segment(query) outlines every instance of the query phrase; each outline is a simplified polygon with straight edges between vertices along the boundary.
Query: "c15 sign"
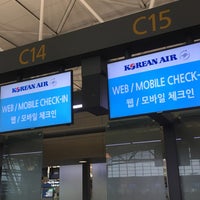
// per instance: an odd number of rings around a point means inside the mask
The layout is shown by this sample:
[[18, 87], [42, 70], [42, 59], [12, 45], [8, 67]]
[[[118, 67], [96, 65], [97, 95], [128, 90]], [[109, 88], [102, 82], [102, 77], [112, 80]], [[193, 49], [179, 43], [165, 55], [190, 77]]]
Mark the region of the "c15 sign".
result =
[[111, 119], [159, 112], [196, 107], [200, 106], [200, 43], [193, 44], [150, 54], [121, 61], [108, 64], [107, 68], [108, 74], [108, 86], [110, 110], [110, 117]]
[[72, 104], [71, 100], [72, 94], [72, 78], [71, 71], [64, 73], [53, 75], [31, 80], [3, 86], [2, 85], [0, 94], [1, 100], [0, 107], [1, 105], [0, 122], [0, 132], [5, 132], [33, 128], [56, 125], [72, 123]]

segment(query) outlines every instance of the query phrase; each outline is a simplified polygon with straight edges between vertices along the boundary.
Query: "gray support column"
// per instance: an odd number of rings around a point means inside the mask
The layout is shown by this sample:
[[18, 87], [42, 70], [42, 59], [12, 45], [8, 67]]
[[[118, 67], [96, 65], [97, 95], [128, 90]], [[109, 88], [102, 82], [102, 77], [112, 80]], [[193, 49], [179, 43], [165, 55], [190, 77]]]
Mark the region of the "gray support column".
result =
[[92, 185], [90, 178], [90, 164], [88, 163], [86, 163], [82, 165], [83, 173], [83, 180], [82, 178], [83, 182], [83, 200], [90, 200], [91, 198], [92, 187], [91, 183]]
[[159, 113], [150, 115], [150, 117], [160, 124], [163, 128], [164, 142], [164, 148], [165, 146], [164, 153], [164, 158], [166, 159], [167, 171], [168, 187], [170, 200], [182, 200], [181, 187], [179, 173], [179, 164], [177, 152], [176, 137], [175, 131], [174, 126], [175, 128], [176, 123], [179, 123], [179, 119], [174, 115], [171, 113], [162, 113], [158, 114]]
[[97, 56], [96, 57], [92, 57], [85, 59], [82, 60], [82, 97], [84, 110], [86, 110], [96, 115], [107, 114], [108, 110], [107, 89], [106, 66], [106, 62], [101, 59], [101, 57]]
[[165, 155], [167, 167], [167, 171], [168, 183], [169, 192], [170, 200], [182, 200], [182, 198], [180, 182], [178, 163], [177, 149], [176, 142], [176, 137], [173, 124], [167, 124], [163, 127], [164, 135], [165, 151]]
[[3, 145], [4, 147], [3, 141], [4, 137], [2, 136], [0, 136], [0, 199], [2, 199], [2, 181], [1, 183], [2, 175], [2, 166], [3, 160], [2, 162], [3, 158]]

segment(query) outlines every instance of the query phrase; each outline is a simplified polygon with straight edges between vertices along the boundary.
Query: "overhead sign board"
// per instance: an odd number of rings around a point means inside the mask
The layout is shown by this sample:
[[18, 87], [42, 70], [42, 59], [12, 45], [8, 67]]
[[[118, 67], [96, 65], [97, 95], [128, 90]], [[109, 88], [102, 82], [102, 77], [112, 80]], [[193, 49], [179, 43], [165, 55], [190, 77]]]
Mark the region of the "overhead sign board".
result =
[[200, 52], [200, 43], [193, 44], [167, 50], [146, 55], [125, 60], [108, 64], [107, 68], [108, 72], [108, 86], [110, 110], [110, 119], [116, 118], [139, 115], [158, 112], [189, 108], [200, 106]]
[[68, 124], [72, 123], [72, 79], [71, 71], [63, 73], [53, 75], [31, 80], [16, 83], [8, 85], [2, 86], [0, 90], [0, 104], [1, 108], [0, 119], [0, 132], [5, 132], [26, 129], [48, 126], [64, 124]]

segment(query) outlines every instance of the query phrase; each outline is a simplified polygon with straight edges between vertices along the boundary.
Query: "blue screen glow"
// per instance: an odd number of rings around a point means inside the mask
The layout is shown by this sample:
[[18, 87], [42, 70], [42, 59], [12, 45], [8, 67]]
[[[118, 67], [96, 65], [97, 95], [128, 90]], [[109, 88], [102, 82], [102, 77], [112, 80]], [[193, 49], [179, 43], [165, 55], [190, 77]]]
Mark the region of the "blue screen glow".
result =
[[71, 85], [71, 71], [63, 73], [49, 76], [31, 80], [3, 86], [1, 88], [1, 99], [0, 104], [1, 108], [0, 127], [0, 132], [5, 132], [33, 128], [56, 125], [72, 123], [72, 107], [71, 96], [72, 92]]
[[145, 114], [159, 112], [196, 107], [200, 105], [200, 43], [189, 45], [167, 50], [121, 61], [108, 64], [107, 68], [108, 72], [108, 87], [110, 110], [110, 117], [111, 119]]

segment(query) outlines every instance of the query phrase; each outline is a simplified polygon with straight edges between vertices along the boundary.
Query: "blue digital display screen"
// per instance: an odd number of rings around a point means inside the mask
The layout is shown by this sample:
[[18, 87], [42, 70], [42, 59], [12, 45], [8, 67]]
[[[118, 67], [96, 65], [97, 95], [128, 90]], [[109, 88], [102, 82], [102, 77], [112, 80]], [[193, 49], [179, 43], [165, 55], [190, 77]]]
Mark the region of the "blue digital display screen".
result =
[[107, 67], [108, 75], [108, 85], [109, 103], [110, 107], [109, 112], [111, 119], [160, 112], [197, 107], [200, 106], [200, 43], [193, 44], [175, 48], [146, 55], [129, 59], [111, 63], [109, 63]]
[[13, 84], [7, 85], [1, 87], [0, 95], [1, 99], [0, 104], [1, 108], [0, 119], [0, 132], [4, 132], [20, 130], [34, 128], [72, 123], [72, 77], [71, 70], [67, 72], [53, 75], [27, 81], [19, 82]]

